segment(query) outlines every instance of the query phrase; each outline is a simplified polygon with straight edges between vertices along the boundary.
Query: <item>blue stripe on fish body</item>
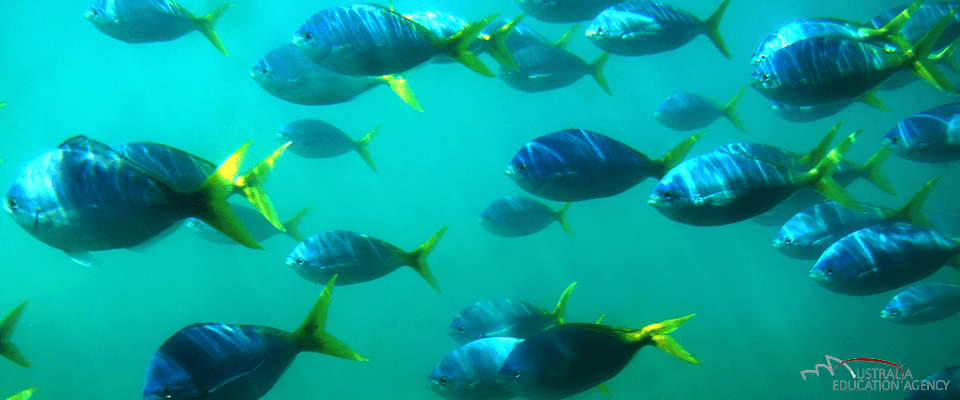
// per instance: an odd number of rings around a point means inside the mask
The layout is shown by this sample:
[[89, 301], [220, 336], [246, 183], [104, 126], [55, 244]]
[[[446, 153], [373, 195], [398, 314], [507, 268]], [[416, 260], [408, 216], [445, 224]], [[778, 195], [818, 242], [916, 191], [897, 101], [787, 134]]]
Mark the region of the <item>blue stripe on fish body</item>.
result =
[[566, 87], [592, 72], [590, 65], [578, 56], [565, 50], [550, 45], [540, 44], [534, 44], [524, 47], [511, 54], [520, 70], [509, 70], [501, 67], [498, 76], [511, 87], [528, 93], [539, 92]]
[[799, 41], [813, 37], [828, 36], [844, 38], [859, 41], [865, 38], [860, 26], [846, 21], [820, 18], [822, 19], [802, 19], [791, 22], [781, 27], [762, 41], [759, 47], [751, 59], [751, 65], [756, 65], [777, 51]]
[[159, 177], [182, 193], [192, 193], [217, 169], [217, 165], [200, 157], [176, 148], [162, 144], [147, 142], [138, 142], [112, 146], [118, 153]]
[[595, 17], [606, 8], [619, 2], [619, 0], [517, 0], [518, 5], [528, 14], [541, 21], [555, 23], [567, 23], [589, 21]]
[[756, 158], [714, 152], [686, 160], [668, 172], [653, 191], [648, 202], [661, 213], [674, 221], [697, 226], [713, 226], [738, 222], [759, 215], [780, 203], [802, 188], [798, 181], [799, 173]]
[[960, 286], [954, 284], [938, 283], [924, 283], [912, 287], [894, 297], [881, 312], [881, 317], [894, 323], [906, 325], [920, 325], [935, 322], [960, 312]]
[[300, 50], [291, 42], [266, 54], [252, 69], [251, 74], [254, 80], [266, 91], [272, 95], [288, 102], [304, 105], [325, 105], [342, 103], [352, 99], [372, 88], [385, 83], [381, 80], [373, 77], [342, 75], [321, 67], [304, 56]]
[[505, 298], [484, 300], [473, 304], [460, 312], [449, 325], [447, 331], [449, 335], [462, 345], [477, 340], [490, 337], [510, 337], [522, 339], [532, 336], [556, 324], [556, 319], [548, 311], [529, 303]]
[[304, 23], [294, 36], [293, 41], [306, 57], [322, 67], [338, 73], [357, 76], [378, 76], [405, 72], [443, 53], [435, 44], [436, 36], [425, 27], [399, 14], [381, 6], [369, 4], [355, 4], [329, 8], [314, 15]]
[[326, 158], [335, 157], [357, 149], [355, 142], [341, 130], [328, 123], [314, 119], [300, 119], [288, 123], [279, 129], [276, 136], [282, 143], [293, 142], [287, 149], [300, 156], [308, 158]]
[[524, 190], [539, 197], [551, 200], [572, 202], [616, 195], [657, 174], [657, 165], [646, 156], [624, 144], [598, 133], [579, 129], [569, 129], [542, 136], [524, 145], [507, 167], [507, 174]]
[[878, 225], [857, 231], [839, 240], [826, 250], [810, 273], [810, 277], [829, 290], [837, 293], [861, 296], [881, 293], [907, 285], [927, 277], [934, 273], [952, 257], [960, 254], [960, 245], [942, 235], [936, 230], [908, 225]]
[[496, 382], [496, 376], [510, 352], [522, 339], [495, 337], [481, 339], [465, 344], [450, 353], [439, 362], [427, 380], [428, 387], [439, 395], [449, 400], [506, 400], [512, 398], [513, 394]]
[[586, 32], [586, 36], [597, 46], [607, 52], [618, 55], [633, 56], [654, 54], [679, 48], [705, 32], [703, 22], [688, 12], [663, 3], [647, 0], [632, 0], [616, 4], [604, 10], [592, 21]]
[[860, 213], [849, 209], [833, 201], [827, 201], [813, 206], [798, 213], [785, 223], [773, 242], [773, 246], [786, 255], [793, 258], [809, 260], [817, 260], [825, 250], [837, 241], [851, 233], [874, 225], [895, 223], [896, 219], [889, 217], [890, 209], [858, 201], [864, 212]]
[[290, 334], [276, 329], [259, 326], [218, 324], [193, 324], [179, 331], [164, 342], [151, 360], [148, 368], [142, 398], [146, 400], [187, 399], [222, 400], [256, 400], [268, 392], [301, 350], [290, 338]]
[[552, 223], [559, 220], [558, 214], [544, 204], [530, 198], [521, 196], [508, 196], [489, 203], [480, 214], [479, 221], [482, 227], [495, 235], [505, 237], [516, 237], [529, 235], [541, 231]]
[[795, 171], [800, 172], [808, 171], [811, 167], [802, 163], [801, 158], [803, 155], [773, 146], [763, 144], [747, 142], [734, 142], [715, 148], [714, 152], [730, 154], [736, 156], [743, 156], [753, 158], [787, 167]]
[[336, 285], [346, 285], [369, 281], [382, 277], [406, 264], [402, 257], [406, 252], [381, 240], [362, 234], [346, 231], [329, 231], [309, 237], [299, 244], [286, 259], [286, 263], [299, 275], [305, 279], [320, 284], [328, 282], [334, 275], [338, 275]]
[[[915, 44], [945, 16], [951, 12], [955, 7], [960, 6], [960, 2], [941, 2], [937, 3], [927, 3], [921, 4], [918, 10], [912, 14], [904, 26], [898, 31], [910, 44]], [[948, 26], [937, 40], [933, 48], [938, 49], [946, 47], [960, 36], [960, 15], [954, 14], [954, 21]], [[864, 25], [874, 28], [879, 28], [886, 25], [905, 9], [909, 6], [903, 5], [893, 8], [870, 20]]]
[[774, 53], [758, 64], [748, 83], [764, 96], [776, 102], [798, 105], [814, 105], [852, 99], [867, 92], [903, 68], [908, 58], [904, 54], [889, 53], [886, 49], [865, 43], [837, 37], [815, 37], [799, 41]]
[[905, 159], [921, 162], [948, 162], [960, 160], [960, 103], [951, 103], [928, 110], [908, 117], [901, 121], [885, 135], [881, 143], [885, 147], [889, 148], [892, 152]]
[[177, 4], [168, 0], [95, 0], [88, 9], [87, 18], [94, 24], [96, 28], [109, 36], [125, 42], [134, 43], [168, 41], [178, 38], [198, 28], [191, 19], [192, 15]]

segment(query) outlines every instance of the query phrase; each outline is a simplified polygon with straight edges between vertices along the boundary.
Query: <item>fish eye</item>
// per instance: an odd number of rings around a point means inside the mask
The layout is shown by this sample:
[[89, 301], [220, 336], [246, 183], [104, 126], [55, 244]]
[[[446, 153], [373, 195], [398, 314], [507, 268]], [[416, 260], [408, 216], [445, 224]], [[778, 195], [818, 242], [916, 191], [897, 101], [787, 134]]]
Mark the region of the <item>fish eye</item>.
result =
[[461, 326], [458, 328], [458, 332], [462, 334], [466, 332], [466, 331], [465, 327]]
[[891, 316], [895, 316], [899, 314], [899, 310], [895, 308], [890, 310], [890, 314]]
[[302, 38], [305, 40], [310, 40], [312, 39], [312, 35], [308, 32], [304, 32], [306, 33], [303, 33]]
[[890, 140], [892, 144], [897, 144], [900, 140], [899, 136], [892, 136]]
[[167, 388], [162, 388], [159, 393], [161, 397], [166, 398], [168, 399], [172, 397], [172, 395], [171, 391]]
[[445, 376], [441, 376], [437, 379], [437, 383], [440, 385], [444, 385], [447, 383], [447, 379]]
[[8, 208], [12, 210], [20, 208], [18, 203], [15, 199], [11, 198], [8, 198], [7, 200], [7, 204]]
[[762, 80], [765, 82], [770, 80], [771, 76], [768, 74], [763, 74], [762, 76]]
[[526, 170], [527, 168], [526, 164], [525, 163], [521, 163], [518, 169], [522, 171]]
[[828, 276], [832, 276], [834, 273], [834, 269], [832, 268], [827, 268], [825, 271], [825, 275]]
[[673, 196], [671, 192], [669, 190], [663, 192], [662, 195], [666, 200], [671, 200]]
[[294, 260], [295, 263], [302, 265], [304, 261], [305, 260], [301, 257], [296, 257]]
[[520, 378], [522, 374], [519, 368], [516, 368], [511, 371], [513, 378]]
[[788, 245], [794, 242], [793, 241], [791, 238], [787, 237], [788, 238], [784, 238], [783, 241], [784, 244]]

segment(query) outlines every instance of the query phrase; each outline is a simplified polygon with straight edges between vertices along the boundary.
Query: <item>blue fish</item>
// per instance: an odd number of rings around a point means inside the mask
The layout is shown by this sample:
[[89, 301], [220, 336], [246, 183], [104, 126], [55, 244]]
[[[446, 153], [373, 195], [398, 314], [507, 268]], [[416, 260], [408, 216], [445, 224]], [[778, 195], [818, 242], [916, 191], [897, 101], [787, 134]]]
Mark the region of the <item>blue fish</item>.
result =
[[901, 121], [883, 137], [881, 144], [902, 158], [914, 161], [931, 163], [940, 162], [948, 162], [960, 160], [960, 103], [951, 103], [928, 110], [908, 117]]
[[360, 139], [355, 141], [348, 136], [341, 130], [328, 123], [314, 119], [300, 119], [288, 123], [279, 129], [276, 135], [278, 140], [284, 143], [291, 142], [290, 151], [302, 157], [309, 158], [332, 158], [353, 151], [357, 152], [373, 171], [378, 171], [367, 148], [370, 142], [379, 131], [382, 125], [375, 128]]
[[840, 239], [825, 251], [810, 272], [809, 276], [826, 289], [837, 293], [858, 296], [878, 294], [905, 286], [930, 276], [960, 252], [960, 245], [934, 229], [907, 225], [877, 225], [859, 230]]
[[570, 203], [565, 203], [558, 211], [554, 211], [544, 204], [530, 198], [521, 196], [507, 196], [488, 204], [480, 214], [479, 221], [482, 227], [495, 235], [505, 237], [516, 237], [529, 235], [541, 231], [555, 221], [559, 221], [562, 227], [569, 235], [573, 236], [565, 217]]
[[785, 165], [764, 160], [759, 158], [716, 152], [706, 154], [682, 162], [665, 175], [651, 194], [648, 203], [665, 216], [675, 221], [696, 226], [712, 226], [730, 224], [754, 217], [769, 210], [802, 189], [810, 187], [852, 209], [859, 211], [859, 205], [832, 177], [841, 157], [850, 147], [860, 132], [856, 132], [846, 139], [818, 163], [816, 167], [806, 172], [798, 172]]
[[33, 387], [20, 392], [6, 399], [7, 400], [27, 400], [31, 398], [33, 393], [39, 388], [37, 387]]
[[553, 23], [568, 23], [588, 21], [595, 17], [606, 8], [618, 3], [620, 0], [517, 0], [518, 4], [523, 11], [540, 21]]
[[726, 105], [721, 105], [713, 100], [698, 94], [685, 92], [677, 93], [665, 99], [654, 113], [654, 118], [663, 125], [668, 128], [679, 131], [686, 131], [700, 129], [707, 127], [722, 116], [728, 118], [740, 131], [745, 131], [735, 111], [736, 106], [747, 87], [743, 87]]
[[591, 76], [604, 91], [612, 95], [602, 70], [610, 56], [609, 52], [602, 54], [593, 62], [589, 64], [578, 56], [561, 48], [550, 45], [534, 44], [522, 48], [510, 54], [517, 64], [518, 69], [511, 69], [501, 68], [498, 75], [503, 81], [513, 88], [530, 93], [546, 91], [565, 87], [570, 85], [587, 75]]
[[439, 286], [426, 262], [427, 258], [446, 230], [445, 226], [423, 244], [411, 252], [406, 252], [387, 242], [358, 233], [346, 231], [330, 231], [309, 237], [297, 246], [286, 258], [286, 264], [304, 279], [317, 283], [336, 275], [341, 276], [339, 284], [346, 285], [370, 281], [386, 275], [403, 266], [409, 266], [420, 275], [436, 290], [440, 292]]
[[470, 342], [451, 352], [439, 362], [427, 380], [427, 386], [437, 394], [449, 400], [506, 400], [516, 396], [496, 382], [496, 376], [510, 352], [522, 339], [499, 337], [491, 337]]
[[272, 166], [272, 161], [280, 150], [245, 175], [237, 177], [236, 172], [249, 144], [245, 145], [232, 155], [193, 191], [185, 192], [158, 171], [134, 161], [105, 145], [82, 136], [77, 136], [26, 164], [7, 193], [4, 206], [18, 224], [37, 239], [55, 248], [65, 251], [76, 261], [89, 266], [88, 251], [136, 247], [164, 232], [176, 222], [189, 217], [200, 218], [233, 239], [251, 248], [262, 248], [251, 236], [230, 208], [225, 200], [236, 191], [259, 192], [255, 189]]
[[200, 31], [223, 55], [228, 55], [214, 29], [214, 24], [232, 4], [225, 4], [201, 17], [197, 17], [185, 8], [171, 0], [95, 0], [88, 9], [85, 16], [97, 29], [111, 37], [129, 43], [137, 43], [171, 41], [195, 30]]
[[875, 225], [905, 223], [927, 227], [930, 223], [921, 211], [921, 207], [934, 186], [940, 178], [936, 178], [925, 185], [906, 203], [897, 210], [866, 203], [858, 202], [864, 212], [855, 212], [832, 201], [817, 204], [797, 214], [785, 223], [773, 241], [773, 246], [787, 256], [798, 259], [817, 260], [832, 244], [851, 233]]
[[930, 376], [919, 382], [914, 381], [911, 386], [911, 390], [905, 400], [955, 400], [960, 399], [960, 388], [955, 384], [960, 381], [960, 366], [954, 366], [938, 372]]
[[308, 59], [329, 70], [346, 75], [375, 76], [403, 73], [440, 55], [445, 54], [484, 76], [495, 76], [467, 47], [496, 15], [470, 25], [448, 38], [440, 38], [428, 28], [387, 8], [371, 4], [354, 4], [329, 8], [314, 15], [304, 23], [294, 36], [293, 41]]
[[[312, 206], [305, 207], [292, 217], [282, 223], [283, 231], [279, 230], [263, 217], [262, 213], [248, 207], [231, 203], [231, 207], [244, 226], [249, 230], [255, 241], [260, 242], [282, 232], [299, 243], [305, 240], [298, 229], [300, 223]], [[205, 240], [219, 244], [236, 244], [237, 242], [223, 234], [201, 220], [196, 218], [187, 218], [186, 224], [194, 233]]]
[[209, 400], [257, 400], [270, 390], [300, 352], [309, 351], [356, 361], [368, 360], [325, 331], [327, 313], [335, 280], [335, 276], [328, 283], [307, 317], [297, 330], [290, 332], [263, 326], [211, 323], [193, 324], [182, 329], [165, 341], [150, 360], [142, 394], [144, 400], [186, 399]]
[[513, 20], [500, 19], [496, 20], [489, 25], [480, 33], [479, 40], [474, 41], [471, 45], [471, 49], [477, 54], [488, 52], [496, 47], [502, 46], [506, 48], [491, 53], [491, 55], [498, 53], [511, 54], [527, 46], [536, 44], [547, 45], [552, 45], [563, 49], [578, 25], [574, 25], [558, 42], [553, 43], [542, 35], [520, 21], [528, 14], [522, 14]]
[[611, 6], [602, 12], [592, 21], [585, 34], [595, 45], [605, 51], [614, 54], [628, 56], [648, 55], [677, 49], [702, 34], [708, 37], [727, 59], [732, 59], [718, 29], [720, 20], [730, 1], [725, 0], [707, 20], [702, 21], [686, 11], [661, 2], [648, 0], [629, 0]]
[[[960, 36], [960, 17], [954, 9], [960, 5], [958, 2], [943, 2], [939, 3], [925, 3], [916, 8], [909, 11], [910, 16], [902, 28], [898, 31], [907, 42], [915, 44], [940, 21], [949, 14], [953, 14], [953, 18], [938, 39], [934, 47], [938, 49], [946, 47]], [[916, 2], [910, 5], [903, 5], [895, 7], [881, 14], [867, 22], [865, 26], [871, 28], [878, 28], [886, 25], [904, 13], [902, 12], [920, 2]]]
[[375, 87], [386, 84], [405, 102], [416, 110], [424, 111], [402, 75], [388, 75], [373, 77], [343, 75], [323, 68], [306, 58], [293, 43], [289, 43], [267, 53], [251, 70], [251, 76], [265, 91], [278, 98], [295, 104], [308, 105], [327, 105], [347, 102]]
[[551, 312], [526, 302], [505, 298], [484, 300], [473, 304], [458, 313], [447, 329], [448, 334], [461, 345], [485, 338], [496, 337], [509, 337], [524, 339], [532, 336], [552, 326], [563, 324], [566, 307], [569, 297], [576, 282], [567, 287], [560, 298], [555, 309]]
[[843, 121], [834, 126], [815, 147], [805, 154], [801, 154], [770, 145], [748, 142], [734, 142], [716, 148], [713, 152], [758, 159], [783, 166], [797, 172], [805, 172], [812, 168], [828, 154], [831, 144]]
[[539, 137], [525, 144], [507, 166], [507, 175], [524, 190], [539, 197], [555, 201], [572, 202], [612, 196], [623, 192], [650, 177], [661, 177], [683, 159], [703, 133], [697, 134], [683, 141], [660, 159], [652, 160], [627, 145], [598, 133], [580, 129], [567, 129]]
[[787, 121], [804, 123], [819, 120], [836, 114], [858, 101], [885, 112], [890, 113], [891, 111], [875, 94], [879, 87], [852, 99], [844, 100], [816, 105], [802, 106], [790, 104], [778, 103], [771, 104], [771, 110], [779, 117]]
[[622, 328], [596, 324], [572, 323], [559, 325], [531, 337], [518, 344], [509, 354], [497, 376], [498, 382], [512, 392], [523, 397], [537, 399], [560, 399], [579, 393], [599, 385], [617, 375], [634, 357], [641, 348], [652, 345], [689, 363], [701, 364], [685, 350], [669, 334], [695, 315], [690, 315], [649, 325], [641, 329]]
[[941, 283], [924, 283], [912, 287], [894, 297], [881, 312], [881, 317], [894, 323], [906, 325], [921, 325], [935, 322], [960, 312], [960, 285]]
[[32, 365], [26, 359], [14, 344], [10, 341], [10, 337], [13, 333], [22, 312], [29, 300], [23, 302], [13, 309], [0, 323], [0, 355], [23, 367], [32, 368]]

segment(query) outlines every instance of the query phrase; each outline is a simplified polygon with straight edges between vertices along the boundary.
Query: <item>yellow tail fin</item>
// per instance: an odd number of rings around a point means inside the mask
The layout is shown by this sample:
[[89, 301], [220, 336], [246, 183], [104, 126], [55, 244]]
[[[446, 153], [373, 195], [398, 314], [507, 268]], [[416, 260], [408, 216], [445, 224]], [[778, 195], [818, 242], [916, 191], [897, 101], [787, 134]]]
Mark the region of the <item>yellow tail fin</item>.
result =
[[735, 108], [737, 104], [746, 90], [748, 86], [744, 86], [722, 109], [726, 117], [741, 131], [746, 132], [738, 116], [735, 111]]
[[960, 73], [960, 68], [957, 64], [953, 56], [953, 54], [960, 44], [960, 38], [958, 38], [945, 48], [936, 54], [928, 56], [929, 59], [940, 62], [956, 73]]
[[8, 398], [7, 400], [27, 400], [31, 398], [33, 393], [39, 388], [37, 387], [32, 387], [34, 388], [27, 389], [23, 391]]
[[412, 91], [409, 87], [405, 78], [403, 75], [387, 75], [379, 77], [379, 79], [388, 85], [404, 102], [420, 112], [424, 112], [424, 110]]
[[815, 147], [809, 152], [800, 158], [800, 163], [801, 163], [811, 168], [815, 167], [828, 153], [832, 142], [841, 125], [844, 121], [842, 120], [837, 123]]
[[859, 28], [864, 40], [877, 40], [886, 41], [894, 45], [899, 48], [909, 48], [910, 44], [900, 32], [900, 31], [907, 23], [910, 17], [918, 10], [920, 6], [926, 0], [917, 0], [884, 26], [878, 29]]
[[519, 67], [506, 46], [506, 41], [515, 28], [527, 14], [521, 14], [505, 25], [492, 33], [486, 39], [489, 50], [489, 54], [502, 66], [508, 70], [519, 71]]
[[812, 169], [802, 175], [801, 182], [809, 185], [826, 197], [837, 202], [845, 207], [858, 212], [863, 212], [862, 208], [850, 194], [836, 181], [832, 177], [842, 157], [849, 149], [863, 130], [859, 130], [846, 138]]
[[194, 207], [198, 218], [227, 236], [248, 247], [258, 249], [264, 249], [255, 240], [236, 215], [226, 199], [234, 193], [236, 176], [247, 150], [252, 142], [247, 142], [223, 162], [204, 182], [195, 192], [190, 195], [189, 204]]
[[562, 227], [570, 236], [574, 236], [567, 222], [566, 215], [569, 207], [571, 203], [567, 202], [557, 211], [555, 213], [557, 216], [558, 220]]
[[[494, 14], [481, 21], [470, 24], [450, 37], [441, 39], [434, 36], [435, 40], [435, 45], [442, 50], [449, 56], [471, 69], [485, 76], [492, 77], [496, 76], [489, 69], [468, 47], [472, 41], [476, 39], [480, 33], [498, 14]], [[509, 54], [492, 54], [500, 50], [491, 48], [491, 55], [496, 59], [513, 59]]]
[[869, 91], [857, 97], [857, 101], [861, 102], [875, 108], [890, 114], [891, 110], [876, 96], [876, 92], [879, 90], [880, 86], [877, 86]]
[[342, 342], [325, 331], [327, 313], [332, 296], [332, 292], [337, 276], [335, 275], [326, 285], [320, 296], [304, 321], [291, 335], [292, 340], [307, 351], [315, 352], [355, 361], [368, 361], [368, 359], [359, 354]]
[[563, 36], [553, 43], [553, 47], [560, 49], [565, 49], [571, 39], [576, 32], [580, 25], [579, 23], [574, 25], [565, 32]]
[[229, 56], [228, 52], [227, 52], [214, 29], [214, 25], [227, 9], [233, 5], [228, 3], [221, 6], [200, 18], [193, 17], [192, 21], [197, 27], [197, 28], [222, 54]]
[[719, 31], [719, 23], [728, 5], [730, 0], [725, 0], [716, 10], [704, 23], [704, 32], [726, 58], [731, 59], [732, 58], [723, 40]]
[[907, 52], [906, 54], [913, 69], [918, 75], [932, 85], [950, 93], [959, 93], [953, 85], [928, 58], [943, 31], [954, 22], [954, 15], [960, 10], [960, 6], [956, 7], [947, 14], [911, 48]]
[[249, 171], [234, 180], [234, 192], [241, 193], [274, 227], [284, 233], [285, 229], [281, 222], [273, 205], [262, 185], [270, 174], [278, 158], [283, 154], [285, 150], [292, 142], [288, 142], [280, 147]]
[[442, 292], [426, 261], [426, 259], [446, 231], [447, 227], [443, 227], [428, 240], [416, 249], [410, 252], [405, 254], [406, 263], [425, 279], [437, 292]]
[[572, 290], [577, 283], [578, 282], [573, 282], [567, 287], [561, 296], [554, 311], [551, 314], [551, 315], [555, 321], [555, 325], [561, 325], [565, 323], [564, 318], [566, 310], [567, 303]]
[[899, 209], [891, 211], [887, 216], [896, 220], [918, 226], [932, 227], [933, 225], [925, 216], [921, 210], [923, 204], [936, 184], [942, 177], [937, 177], [926, 184], [909, 200]]
[[13, 332], [20, 317], [22, 312], [29, 300], [21, 303], [8, 314], [0, 323], [0, 355], [23, 367], [32, 368], [30, 364], [18, 349], [9, 339]]
[[373, 138], [379, 131], [383, 125], [379, 125], [368, 133], [362, 138], [355, 142], [355, 149], [374, 172], [377, 172], [377, 169], [369, 152], [367, 148], [370, 142]]
[[598, 84], [607, 94], [612, 95], [612, 92], [608, 85], [602, 70], [611, 55], [610, 53], [604, 52], [593, 63], [589, 64], [590, 75], [593, 77]]
[[681, 162], [694, 145], [706, 132], [701, 132], [690, 137], [683, 141], [662, 157], [652, 162], [660, 168], [654, 176], [658, 179], [661, 179], [667, 172]]
[[690, 363], [697, 364], [703, 364], [697, 360], [693, 356], [680, 346], [678, 342], [668, 335], [696, 314], [691, 314], [684, 317], [664, 321], [660, 323], [649, 325], [643, 328], [629, 333], [627, 337], [631, 340], [638, 341], [642, 341], [649, 338], [657, 348]]
[[283, 223], [285, 229], [285, 233], [292, 238], [298, 242], [302, 242], [304, 238], [297, 228], [307, 213], [312, 209], [313, 205], [308, 205], [302, 209], [296, 214]]
[[881, 147], [868, 161], [854, 168], [875, 186], [883, 191], [892, 195], [896, 195], [896, 192], [880, 169], [883, 164], [891, 152], [889, 148]]

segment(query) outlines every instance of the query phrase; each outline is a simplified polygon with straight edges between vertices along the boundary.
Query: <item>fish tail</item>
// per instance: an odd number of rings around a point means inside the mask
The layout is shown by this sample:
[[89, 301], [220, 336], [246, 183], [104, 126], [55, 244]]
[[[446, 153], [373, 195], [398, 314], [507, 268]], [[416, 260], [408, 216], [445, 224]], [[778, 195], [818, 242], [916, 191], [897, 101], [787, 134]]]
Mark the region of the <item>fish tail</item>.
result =
[[726, 117], [741, 131], [746, 132], [738, 116], [735, 111], [735, 107], [748, 87], [749, 86], [744, 86], [722, 109]]
[[719, 31], [719, 23], [728, 5], [730, 0], [725, 0], [704, 23], [704, 29], [705, 33], [726, 58], [733, 59], [729, 52]]
[[193, 21], [199, 31], [223, 54], [229, 56], [229, 54], [223, 45], [214, 29], [214, 25], [227, 9], [231, 7], [232, 3], [228, 3], [221, 6], [201, 17], [193, 19]]
[[6, 400], [27, 400], [31, 398], [33, 393], [38, 389], [38, 387], [34, 387], [25, 390], [10, 397]]
[[649, 325], [643, 328], [629, 333], [628, 339], [639, 341], [645, 340], [649, 338], [657, 348], [690, 363], [697, 364], [703, 364], [697, 360], [688, 352], [680, 346], [678, 342], [668, 334], [672, 332], [696, 314], [691, 314], [680, 318], [667, 320], [660, 323]]
[[0, 355], [23, 367], [32, 368], [30, 364], [18, 349], [9, 339], [12, 334], [25, 306], [29, 300], [23, 302], [11, 311], [0, 323]]
[[570, 236], [574, 236], [568, 224], [566, 217], [567, 212], [569, 207], [571, 203], [567, 202], [557, 211], [555, 213], [557, 216], [558, 220], [562, 227]]
[[857, 97], [857, 101], [878, 109], [887, 113], [891, 113], [891, 110], [876, 96], [876, 92], [879, 90], [880, 86], [877, 86], [869, 91]]
[[909, 48], [911, 43], [901, 34], [900, 30], [906, 25], [910, 18], [926, 0], [918, 0], [906, 8], [893, 19], [879, 29], [875, 29], [861, 28], [860, 30], [864, 35], [864, 40], [880, 40], [885, 41], [899, 48]]
[[829, 147], [833, 140], [841, 125], [845, 121], [839, 121], [811, 151], [801, 157], [800, 162], [808, 167], [812, 168], [824, 158], [828, 154], [830, 147]]
[[860, 130], [850, 135], [846, 138], [820, 161], [814, 168], [803, 174], [802, 180], [829, 199], [833, 200], [850, 209], [859, 212], [863, 212], [862, 208], [856, 201], [832, 176], [843, 156], [849, 149], [863, 130]]
[[506, 46], [506, 41], [515, 28], [528, 14], [521, 14], [502, 27], [490, 34], [487, 39], [488, 47], [492, 49], [489, 53], [500, 65], [509, 70], [519, 71], [519, 67]]
[[199, 199], [191, 199], [191, 204], [195, 205], [197, 217], [212, 227], [238, 242], [250, 248], [263, 249], [255, 240], [234, 212], [227, 199], [233, 192], [235, 178], [247, 150], [252, 142], [247, 142], [223, 162], [204, 182], [191, 196], [199, 197]]
[[597, 83], [607, 94], [612, 95], [612, 91], [611, 91], [603, 73], [603, 68], [611, 55], [610, 53], [604, 52], [592, 63], [589, 66], [590, 73]]
[[660, 167], [655, 176], [661, 180], [666, 173], [682, 161], [695, 144], [706, 132], [702, 132], [687, 138], [662, 157], [653, 162]]
[[[452, 58], [478, 73], [485, 76], [491, 77], [495, 76], [490, 70], [468, 47], [478, 36], [480, 33], [498, 14], [494, 14], [480, 21], [472, 23], [462, 29], [455, 34], [445, 39], [436, 39], [436, 45]], [[494, 55], [498, 50], [494, 48], [491, 54], [495, 59], [513, 59], [509, 54], [502, 54], [502, 53]]]
[[956, 73], [960, 73], [960, 68], [957, 64], [953, 56], [953, 54], [960, 44], [960, 38], [958, 38], [945, 48], [938, 53], [928, 56], [929, 59], [940, 62]]
[[337, 275], [335, 275], [326, 285], [323, 291], [304, 321], [291, 335], [296, 344], [307, 351], [325, 354], [349, 360], [360, 361], [369, 361], [367, 359], [325, 331], [328, 308], [331, 300], [332, 292]]
[[443, 227], [428, 240], [424, 243], [414, 250], [406, 254], [407, 260], [407, 264], [419, 274], [438, 292], [442, 293], [436, 280], [426, 261], [426, 259], [446, 231], [447, 227]]
[[910, 199], [900, 208], [891, 212], [888, 216], [899, 221], [918, 226], [923, 226], [932, 227], [933, 225], [925, 216], [921, 210], [923, 204], [936, 184], [942, 177], [937, 177], [926, 184]]
[[312, 209], [313, 205], [308, 205], [302, 209], [296, 214], [283, 223], [285, 229], [285, 233], [292, 238], [298, 242], [302, 242], [304, 238], [298, 229], [299, 225], [308, 212]]
[[559, 49], [565, 49], [571, 39], [576, 32], [580, 25], [579, 23], [574, 25], [565, 32], [563, 36], [556, 41], [552, 46]]
[[945, 16], [912, 47], [907, 51], [907, 55], [912, 63], [913, 70], [922, 78], [932, 85], [948, 92], [954, 93], [958, 93], [951, 83], [928, 58], [941, 34], [954, 20], [954, 16], [960, 9], [960, 5]]
[[551, 314], [555, 321], [555, 325], [561, 325], [565, 323], [564, 319], [567, 305], [569, 297], [573, 289], [577, 282], [573, 282], [567, 287], [561, 296], [554, 311]]
[[377, 169], [371, 156], [368, 150], [368, 146], [370, 142], [378, 132], [381, 129], [382, 125], [379, 125], [363, 137], [355, 142], [355, 149], [374, 172], [377, 172]]
[[265, 181], [272, 170], [277, 160], [292, 142], [288, 142], [280, 147], [250, 170], [234, 180], [234, 190], [239, 190], [242, 194], [274, 227], [284, 233], [285, 229], [281, 222], [273, 205], [262, 185]]
[[386, 75], [379, 78], [392, 89], [404, 102], [420, 112], [424, 112], [424, 110], [408, 85], [407, 81], [403, 75]]
[[861, 165], [856, 167], [865, 177], [870, 182], [875, 186], [883, 191], [892, 195], [896, 195], [896, 192], [880, 169], [891, 152], [887, 147], [881, 147], [875, 154], [868, 159], [868, 161]]

